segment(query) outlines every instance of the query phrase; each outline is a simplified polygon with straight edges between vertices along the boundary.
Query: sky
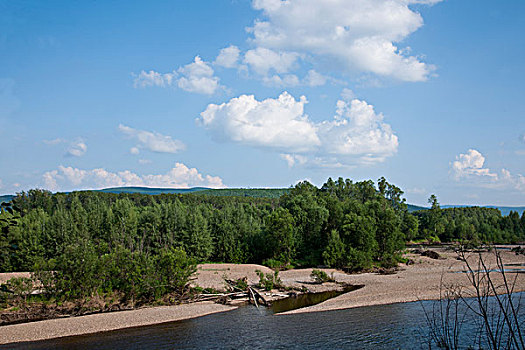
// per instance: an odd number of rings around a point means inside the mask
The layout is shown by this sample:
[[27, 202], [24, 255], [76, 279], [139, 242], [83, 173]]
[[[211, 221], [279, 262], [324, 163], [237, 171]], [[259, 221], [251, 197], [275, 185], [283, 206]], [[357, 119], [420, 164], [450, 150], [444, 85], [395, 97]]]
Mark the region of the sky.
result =
[[0, 1], [0, 194], [11, 194], [39, 187], [54, 192], [122, 186], [181, 188], [200, 186], [216, 188], [290, 187], [305, 179], [320, 187], [329, 178], [343, 177], [358, 181], [383, 177], [404, 190], [408, 203], [424, 205], [433, 192], [442, 204], [525, 206], [525, 2], [521, 0], [211, 0], [180, 1]]

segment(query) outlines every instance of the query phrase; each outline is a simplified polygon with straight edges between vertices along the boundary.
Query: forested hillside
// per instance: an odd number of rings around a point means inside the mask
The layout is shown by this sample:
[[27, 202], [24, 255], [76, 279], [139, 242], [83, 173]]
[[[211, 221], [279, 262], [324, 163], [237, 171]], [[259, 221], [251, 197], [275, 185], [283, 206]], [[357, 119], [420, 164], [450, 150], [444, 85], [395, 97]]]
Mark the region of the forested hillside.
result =
[[[461, 208], [441, 209], [434, 195], [431, 209], [409, 213], [401, 189], [381, 178], [376, 185], [372, 180], [357, 182], [340, 178], [336, 181], [329, 179], [320, 189], [307, 182], [300, 183], [291, 189], [259, 190], [220, 190], [222, 195], [203, 195], [207, 190], [184, 194], [173, 194], [107, 193], [90, 191], [54, 194], [40, 190], [31, 190], [16, 196], [0, 215], [0, 271], [29, 271], [50, 261], [67, 261], [66, 254], [91, 254], [101, 256], [113, 253], [150, 256], [159, 254], [164, 249], [178, 249], [199, 262], [208, 261], [242, 263], [264, 263], [271, 266], [306, 266], [327, 265], [335, 267], [365, 268], [375, 265], [394, 265], [406, 241], [423, 240], [437, 241], [512, 242], [525, 240], [525, 216], [514, 212], [503, 218], [498, 210], [486, 208]], [[252, 191], [248, 197], [243, 191]]]

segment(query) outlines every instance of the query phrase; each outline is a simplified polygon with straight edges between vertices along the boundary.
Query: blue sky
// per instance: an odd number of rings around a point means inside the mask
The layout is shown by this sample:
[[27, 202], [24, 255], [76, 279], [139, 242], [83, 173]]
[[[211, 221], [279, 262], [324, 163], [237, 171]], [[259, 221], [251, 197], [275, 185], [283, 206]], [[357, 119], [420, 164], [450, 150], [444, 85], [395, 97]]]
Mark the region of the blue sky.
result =
[[37, 187], [57, 191], [137, 185], [155, 187], [287, 187], [304, 178], [319, 186], [329, 177], [377, 180], [381, 175], [402, 188], [409, 203], [424, 204], [431, 193], [436, 193], [442, 204], [525, 205], [525, 37], [525, 2], [518, 0], [499, 2], [479, 0], [310, 0], [106, 1], [0, 1], [0, 193], [13, 193]]

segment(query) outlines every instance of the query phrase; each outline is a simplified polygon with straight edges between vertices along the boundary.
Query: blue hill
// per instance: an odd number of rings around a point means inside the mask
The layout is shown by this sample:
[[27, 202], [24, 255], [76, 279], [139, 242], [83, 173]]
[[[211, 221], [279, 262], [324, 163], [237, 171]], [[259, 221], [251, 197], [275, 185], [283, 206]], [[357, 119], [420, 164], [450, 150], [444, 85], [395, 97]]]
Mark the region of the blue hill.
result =
[[0, 203], [7, 202], [11, 201], [14, 196], [12, 195], [3, 195], [1, 196], [0, 197]]
[[200, 191], [209, 190], [209, 188], [201, 187], [197, 187], [185, 189], [179, 189], [159, 188], [137, 187], [117, 187], [113, 188], [110, 188], [98, 190], [95, 190], [99, 192], [114, 193], [118, 194], [121, 193], [135, 193], [155, 195], [164, 194], [179, 194], [196, 192]]
[[[492, 206], [488, 205], [490, 206], [481, 206], [487, 208], [492, 208], [500, 210], [501, 214], [505, 216], [509, 215], [511, 211], [513, 211], [517, 212], [521, 216], [525, 210], [525, 206], [518, 207], [500, 206]], [[473, 206], [465, 205], [443, 205], [442, 208], [458, 208], [467, 207], [471, 207]]]

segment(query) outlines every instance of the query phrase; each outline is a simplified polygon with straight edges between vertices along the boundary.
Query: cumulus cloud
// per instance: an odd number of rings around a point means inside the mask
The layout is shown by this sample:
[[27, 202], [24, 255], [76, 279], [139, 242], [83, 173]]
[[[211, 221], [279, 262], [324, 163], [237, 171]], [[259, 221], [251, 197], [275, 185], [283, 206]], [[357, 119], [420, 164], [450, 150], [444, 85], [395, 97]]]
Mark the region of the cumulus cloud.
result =
[[266, 75], [271, 71], [278, 73], [285, 73], [290, 71], [294, 66], [299, 56], [297, 53], [287, 52], [277, 52], [267, 48], [259, 47], [258, 48], [250, 50], [245, 53], [243, 62], [260, 75]]
[[215, 58], [214, 64], [220, 66], [228, 68], [232, 68], [237, 67], [240, 55], [240, 49], [236, 46], [232, 45], [228, 47], [221, 49], [219, 55]]
[[314, 87], [315, 86], [321, 86], [325, 84], [326, 84], [328, 78], [312, 69], [308, 71], [308, 73], [304, 79], [304, 82], [306, 85]]
[[513, 189], [523, 193], [525, 193], [525, 176], [518, 174], [512, 174], [509, 170], [502, 168], [499, 172], [493, 171], [484, 166], [485, 158], [479, 151], [470, 148], [467, 153], [458, 155], [455, 160], [451, 165], [451, 172], [456, 181], [469, 181], [470, 184], [482, 187], [496, 189]]
[[185, 149], [184, 143], [178, 140], [174, 140], [171, 136], [167, 136], [159, 133], [136, 129], [120, 124], [118, 130], [127, 136], [134, 139], [138, 142], [138, 145], [130, 149], [130, 153], [135, 154], [139, 154], [139, 149], [142, 148], [155, 152], [162, 153], [176, 153]]
[[280, 87], [292, 87], [300, 85], [301, 83], [300, 79], [295, 75], [293, 74], [287, 74], [282, 76], [276, 75], [274, 75], [270, 77], [263, 77], [263, 81], [266, 85]]
[[391, 156], [397, 151], [398, 143], [398, 139], [389, 125], [383, 122], [383, 115], [375, 112], [374, 108], [365, 101], [354, 99], [348, 102], [340, 99], [337, 103], [336, 115], [333, 120], [320, 123], [318, 127], [320, 136], [324, 147], [324, 153], [329, 154], [355, 157], [359, 157], [362, 163], [374, 163], [384, 161], [386, 157]]
[[67, 149], [66, 147], [64, 156], [69, 157], [81, 157], [86, 153], [88, 148], [86, 143], [82, 138], [78, 138], [74, 141], [68, 141], [67, 139], [59, 138], [54, 138], [56, 139], [44, 140], [43, 139], [43, 143], [47, 145], [54, 146], [62, 144], [67, 144]]
[[78, 189], [92, 189], [108, 187], [127, 186], [141, 186], [171, 188], [186, 188], [198, 186], [217, 188], [225, 187], [220, 177], [201, 174], [196, 168], [190, 168], [181, 163], [175, 163], [174, 167], [164, 174], [139, 175], [128, 170], [117, 172], [111, 172], [101, 168], [88, 170], [62, 166], [57, 169], [44, 173], [42, 178], [44, 186], [51, 191]]
[[286, 74], [280, 75], [276, 74], [269, 76], [263, 76], [262, 79], [263, 83], [269, 86], [281, 87], [285, 87], [306, 86], [315, 87], [325, 85], [327, 81], [331, 81], [336, 82], [336, 80], [330, 77], [324, 75], [312, 69], [301, 79], [296, 74]]
[[82, 156], [87, 152], [87, 146], [85, 142], [81, 140], [80, 140], [75, 141], [70, 143], [66, 153], [67, 156], [81, 157]]
[[280, 154], [280, 157], [287, 162], [287, 163], [290, 168], [294, 166], [295, 164], [299, 164], [301, 165], [307, 162], [308, 160], [308, 158], [304, 156], [300, 155], [288, 154]]
[[269, 98], [258, 102], [253, 95], [242, 95], [220, 105], [209, 104], [205, 111], [201, 113], [201, 117], [198, 122], [211, 131], [213, 136], [220, 140], [228, 140], [253, 146], [273, 148], [280, 150], [305, 151], [310, 150], [319, 145], [320, 141], [314, 125], [304, 113], [304, 105], [308, 102], [304, 96], [297, 100], [286, 91], [276, 99]]
[[456, 156], [456, 160], [452, 164], [452, 170], [454, 175], [456, 179], [473, 175], [478, 176], [486, 176], [494, 178], [497, 178], [497, 174], [491, 172], [488, 168], [484, 168], [485, 158], [479, 151], [472, 149], [468, 149], [467, 153]]
[[281, 157], [291, 166], [306, 163], [310, 157], [309, 164], [322, 167], [339, 167], [360, 164], [370, 164], [383, 161], [397, 151], [398, 139], [389, 125], [383, 122], [383, 115], [375, 112], [373, 107], [365, 102], [357, 99], [346, 101], [341, 100], [337, 102], [336, 114], [333, 119], [318, 123], [312, 122], [303, 110], [307, 101], [304, 95], [297, 100], [287, 92], [283, 92], [277, 99], [269, 98], [258, 102], [253, 95], [242, 95], [220, 105], [210, 104], [198, 119], [199, 124], [208, 129], [214, 138], [220, 141], [231, 141], [246, 145], [277, 150], [282, 153]]
[[193, 62], [183, 67], [179, 68], [178, 72], [182, 74], [182, 77], [177, 81], [178, 87], [186, 91], [210, 95], [215, 93], [220, 87], [219, 82], [219, 78], [214, 76], [214, 72], [210, 65], [202, 60], [199, 56], [196, 56]]
[[170, 73], [161, 73], [151, 70], [148, 72], [142, 70], [138, 75], [132, 74], [134, 76], [134, 80], [133, 84], [135, 88], [142, 88], [154, 86], [163, 87], [171, 86], [176, 76], [176, 72]]
[[209, 95], [213, 94], [222, 87], [219, 83], [219, 78], [214, 75], [214, 71], [208, 62], [203, 61], [199, 56], [196, 56], [193, 62], [178, 68], [177, 72], [165, 73], [160, 73], [152, 70], [148, 72], [142, 71], [138, 74], [132, 74], [134, 77], [134, 82], [133, 84], [135, 88], [141, 88], [154, 86], [163, 87], [168, 87], [174, 85], [185, 91]]
[[250, 59], [259, 71], [264, 72], [276, 65], [276, 59], [265, 61], [261, 57], [272, 57], [272, 53], [279, 52], [279, 55], [288, 57], [285, 73], [289, 70], [290, 66], [299, 55], [306, 55], [312, 61], [323, 61], [345, 68], [350, 71], [367, 72], [404, 81], [426, 81], [434, 68], [424, 62], [418, 57], [408, 55], [409, 48], [399, 48], [397, 44], [405, 39], [423, 25], [423, 20], [420, 14], [410, 8], [410, 4], [435, 4], [441, 0], [333, 0], [329, 1], [307, 0], [284, 1], [278, 0], [253, 0], [253, 7], [263, 12], [263, 18], [257, 19], [249, 30], [253, 36], [250, 41], [256, 46], [250, 55]]

